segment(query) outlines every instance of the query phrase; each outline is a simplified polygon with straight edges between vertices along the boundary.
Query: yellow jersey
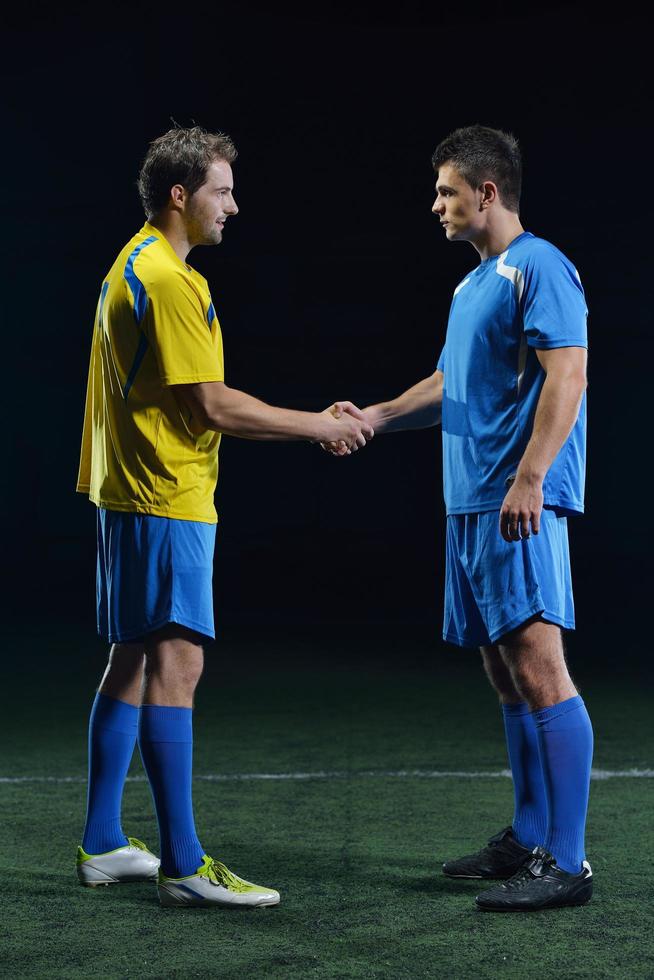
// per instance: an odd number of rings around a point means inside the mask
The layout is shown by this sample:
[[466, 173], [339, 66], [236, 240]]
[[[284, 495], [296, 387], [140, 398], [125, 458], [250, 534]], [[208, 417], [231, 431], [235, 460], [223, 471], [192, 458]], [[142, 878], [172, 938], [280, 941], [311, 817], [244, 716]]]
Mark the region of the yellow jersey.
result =
[[171, 385], [224, 380], [222, 337], [206, 279], [179, 258], [161, 231], [147, 223], [121, 251], [102, 285], [95, 318], [85, 410], [77, 489], [102, 508], [211, 523], [218, 521], [213, 498], [218, 475], [218, 451], [221, 435], [198, 425], [177, 399]]

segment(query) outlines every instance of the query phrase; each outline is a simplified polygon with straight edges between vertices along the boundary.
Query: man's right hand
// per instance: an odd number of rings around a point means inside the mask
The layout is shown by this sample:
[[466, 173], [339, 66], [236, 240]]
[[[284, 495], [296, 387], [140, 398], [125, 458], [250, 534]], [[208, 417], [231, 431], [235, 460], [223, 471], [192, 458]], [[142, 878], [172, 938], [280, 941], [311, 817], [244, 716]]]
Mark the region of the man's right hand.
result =
[[374, 430], [363, 413], [352, 402], [336, 402], [319, 415], [321, 420], [319, 437], [314, 441], [320, 442], [321, 446], [335, 455], [347, 455], [365, 446], [374, 437]]

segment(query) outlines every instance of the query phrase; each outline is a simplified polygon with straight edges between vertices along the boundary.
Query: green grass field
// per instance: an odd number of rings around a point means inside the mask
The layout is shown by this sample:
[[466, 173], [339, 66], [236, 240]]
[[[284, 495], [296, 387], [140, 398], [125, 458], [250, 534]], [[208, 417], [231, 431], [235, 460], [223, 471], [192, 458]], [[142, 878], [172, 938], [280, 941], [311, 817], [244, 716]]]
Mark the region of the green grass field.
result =
[[[3, 693], [2, 778], [0, 793], [2, 821], [3, 942], [0, 975], [10, 977], [192, 978], [335, 978], [654, 977], [650, 898], [653, 779], [621, 777], [593, 781], [587, 844], [596, 879], [594, 900], [588, 907], [521, 916], [484, 914], [473, 907], [479, 883], [447, 881], [439, 872], [441, 861], [474, 848], [511, 820], [511, 783], [507, 777], [427, 776], [424, 772], [498, 772], [506, 767], [500, 715], [474, 656], [434, 645], [431, 664], [423, 642], [407, 637], [407, 650], [397, 649], [397, 633], [384, 639], [386, 659], [406, 666], [378, 666], [371, 637], [366, 656], [356, 656], [362, 638], [335, 630], [270, 642], [246, 631], [211, 648], [196, 710], [195, 794], [198, 831], [206, 849], [243, 876], [281, 889], [279, 908], [244, 911], [160, 910], [154, 886], [135, 885], [93, 890], [78, 887], [74, 873], [75, 848], [81, 837], [85, 798], [85, 732], [89, 706], [104, 657], [104, 646], [80, 630], [45, 636], [36, 631], [11, 637], [16, 668]], [[605, 770], [653, 769], [654, 745], [648, 689], [626, 669], [624, 657], [619, 672], [585, 662], [576, 670], [596, 731], [595, 767]], [[124, 799], [124, 828], [156, 849], [157, 833], [149, 792], [136, 757]], [[314, 778], [250, 779], [239, 777], [304, 773]]]

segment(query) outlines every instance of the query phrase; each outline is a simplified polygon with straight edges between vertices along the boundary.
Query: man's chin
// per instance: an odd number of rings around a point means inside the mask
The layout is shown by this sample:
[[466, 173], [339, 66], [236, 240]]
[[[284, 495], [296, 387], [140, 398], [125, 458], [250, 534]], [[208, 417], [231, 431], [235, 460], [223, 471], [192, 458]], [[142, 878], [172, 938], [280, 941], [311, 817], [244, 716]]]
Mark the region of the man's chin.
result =
[[201, 244], [208, 245], [213, 245], [220, 244], [223, 238], [222, 231], [216, 230], [212, 230]]
[[447, 242], [454, 242], [458, 243], [465, 242], [470, 242], [471, 238], [465, 229], [460, 229], [456, 230], [447, 228], [446, 233]]

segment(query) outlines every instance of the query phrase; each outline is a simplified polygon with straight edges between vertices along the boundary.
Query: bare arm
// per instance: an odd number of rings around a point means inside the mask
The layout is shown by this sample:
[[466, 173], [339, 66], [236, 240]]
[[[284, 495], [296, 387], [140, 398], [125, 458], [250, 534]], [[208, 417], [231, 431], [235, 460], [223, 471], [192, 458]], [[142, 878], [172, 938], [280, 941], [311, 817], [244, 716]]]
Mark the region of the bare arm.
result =
[[263, 440], [275, 440], [344, 441], [350, 450], [364, 445], [374, 434], [372, 427], [368, 423], [344, 414], [337, 418], [331, 408], [319, 413], [298, 411], [271, 406], [239, 390], [230, 388], [222, 382], [206, 382], [174, 386], [173, 390], [180, 404], [192, 414], [194, 421], [204, 428], [243, 438]]
[[425, 428], [440, 424], [444, 377], [443, 372], [436, 370], [434, 374], [422, 380], [391, 401], [376, 404], [363, 409], [363, 413], [378, 434], [404, 430]]
[[[389, 432], [430, 427], [439, 423], [441, 419], [444, 373], [436, 369], [434, 374], [418, 383], [393, 400], [369, 406], [362, 410], [350, 402], [336, 402], [333, 407], [338, 412], [347, 413], [362, 421], [367, 421], [376, 432]], [[338, 442], [321, 440], [321, 445], [324, 450], [334, 455], [343, 455], [344, 449]]]
[[582, 398], [587, 385], [586, 374], [587, 351], [579, 346], [536, 351], [537, 357], [546, 374], [536, 410], [532, 434], [518, 467], [515, 480], [503, 503], [500, 515], [500, 531], [505, 541], [514, 541], [529, 536], [529, 525], [538, 534], [543, 502], [542, 485], [549, 468], [572, 430], [577, 418]]

